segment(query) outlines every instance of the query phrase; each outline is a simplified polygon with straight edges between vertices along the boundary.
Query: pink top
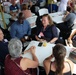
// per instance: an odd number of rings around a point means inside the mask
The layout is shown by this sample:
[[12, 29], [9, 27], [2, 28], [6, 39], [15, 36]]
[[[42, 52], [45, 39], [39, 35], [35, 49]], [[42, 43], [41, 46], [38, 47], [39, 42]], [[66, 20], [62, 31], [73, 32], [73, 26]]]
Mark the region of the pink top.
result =
[[25, 19], [31, 17], [32, 15], [32, 14], [31, 10], [23, 10], [22, 12], [24, 15]]

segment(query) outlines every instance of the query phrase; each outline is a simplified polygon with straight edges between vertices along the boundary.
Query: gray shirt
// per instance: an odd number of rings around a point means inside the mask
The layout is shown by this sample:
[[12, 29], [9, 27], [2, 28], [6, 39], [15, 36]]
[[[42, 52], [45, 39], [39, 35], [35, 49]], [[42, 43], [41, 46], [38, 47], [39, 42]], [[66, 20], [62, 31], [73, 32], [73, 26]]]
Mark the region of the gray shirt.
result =
[[75, 21], [76, 15], [73, 13], [71, 13], [67, 15], [65, 19], [65, 21], [67, 22], [67, 26], [68, 24], [69, 26], [74, 24], [74, 19]]

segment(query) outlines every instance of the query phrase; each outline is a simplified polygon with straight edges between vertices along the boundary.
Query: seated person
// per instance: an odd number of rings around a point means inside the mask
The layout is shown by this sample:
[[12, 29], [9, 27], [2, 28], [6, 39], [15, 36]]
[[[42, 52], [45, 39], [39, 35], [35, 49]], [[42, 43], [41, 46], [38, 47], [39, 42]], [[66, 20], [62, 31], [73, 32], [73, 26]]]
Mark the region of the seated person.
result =
[[67, 10], [63, 18], [64, 24], [63, 22], [60, 26], [60, 30], [63, 31], [68, 31], [68, 27], [69, 29], [74, 23], [75, 18], [76, 20], [76, 15], [73, 13], [71, 13], [71, 6], [70, 8], [68, 5]]
[[22, 12], [24, 15], [25, 20], [27, 18], [32, 17], [32, 13], [31, 10], [29, 10], [27, 5], [25, 4], [23, 4], [22, 7]]
[[[53, 49], [52, 55], [51, 55], [47, 58], [45, 59], [43, 63], [44, 63], [44, 67], [46, 72], [46, 75], [72, 75], [72, 74], [74, 67], [74, 63], [68, 59], [66, 58], [65, 60], [66, 52], [66, 47], [65, 49], [64, 45], [60, 44], [58, 44], [54, 46]], [[51, 62], [52, 58], [55, 58], [55, 60]]]
[[[6, 57], [5, 62], [5, 75], [37, 75], [37, 69], [35, 68], [37, 68], [39, 63], [37, 58], [35, 54], [35, 47], [33, 46], [26, 51], [29, 52], [30, 52], [32, 56], [33, 60], [29, 59], [25, 57], [23, 57], [21, 56], [22, 50], [22, 44], [20, 40], [16, 38], [10, 40], [8, 45], [9, 53]], [[25, 53], [26, 53], [26, 52], [25, 51]]]
[[17, 16], [20, 10], [19, 9], [19, 8], [16, 3], [16, 0], [11, 0], [12, 5], [10, 7], [10, 14], [15, 17]]
[[72, 46], [76, 47], [76, 29], [73, 29], [72, 32], [67, 41], [67, 45], [71, 46], [74, 47]]
[[[1, 26], [4, 30], [5, 29], [9, 26], [10, 20], [9, 19], [13, 17], [11, 15], [4, 12], [4, 9], [2, 5], [1, 7], [4, 18], [5, 24], [6, 24], [6, 28], [5, 28], [2, 20]], [[0, 12], [0, 19], [2, 19], [1, 9]]]
[[1, 29], [0, 30], [0, 61], [3, 65], [4, 63], [6, 55], [10, 52], [8, 52], [8, 43], [7, 39], [4, 39], [4, 35]]
[[10, 28], [10, 32], [11, 38], [15, 38], [16, 37], [20, 39], [22, 40], [20, 41], [24, 41], [23, 38], [24, 40], [24, 36], [30, 36], [31, 34], [31, 28], [29, 23], [27, 22], [29, 21], [24, 20], [24, 16], [23, 13], [19, 13], [18, 21], [14, 22], [11, 26]]
[[36, 39], [37, 40], [41, 42], [46, 41], [50, 43], [55, 43], [58, 38], [56, 26], [54, 25], [52, 20], [48, 14], [46, 14], [42, 16], [42, 21], [43, 27], [42, 28], [37, 30], [37, 33], [35, 37]]
[[71, 13], [71, 7], [68, 6], [67, 9], [67, 11], [66, 11], [64, 16], [63, 19], [64, 22], [58, 25], [59, 28], [61, 32], [60, 33], [61, 35], [59, 36], [61, 36], [65, 39], [67, 39], [69, 36], [72, 30], [73, 25], [76, 18], [76, 15], [73, 13]]

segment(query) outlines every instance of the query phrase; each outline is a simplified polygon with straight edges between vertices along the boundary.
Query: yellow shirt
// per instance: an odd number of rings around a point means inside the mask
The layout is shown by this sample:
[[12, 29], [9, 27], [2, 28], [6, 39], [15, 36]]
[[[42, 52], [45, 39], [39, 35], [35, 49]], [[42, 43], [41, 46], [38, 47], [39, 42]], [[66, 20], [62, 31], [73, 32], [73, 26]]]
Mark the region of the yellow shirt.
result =
[[48, 4], [54, 4], [55, 3], [54, 0], [48, 0]]

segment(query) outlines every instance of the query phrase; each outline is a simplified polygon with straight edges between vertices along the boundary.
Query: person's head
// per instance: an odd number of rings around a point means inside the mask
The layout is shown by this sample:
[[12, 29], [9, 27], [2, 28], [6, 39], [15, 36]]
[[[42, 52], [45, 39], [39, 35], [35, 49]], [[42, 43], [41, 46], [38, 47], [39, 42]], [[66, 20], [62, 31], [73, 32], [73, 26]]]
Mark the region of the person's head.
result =
[[12, 5], [15, 6], [16, 2], [16, 0], [11, 0]]
[[67, 6], [67, 11], [70, 12], [72, 11], [70, 6]]
[[23, 23], [24, 19], [24, 15], [21, 11], [21, 13], [19, 13], [18, 17], [18, 21], [21, 25]]
[[53, 49], [53, 54], [55, 58], [56, 64], [56, 75], [63, 75], [62, 72], [63, 72], [64, 64], [64, 59], [66, 55], [66, 47], [65, 49], [64, 45], [60, 44], [56, 44]]
[[44, 14], [42, 17], [42, 23], [45, 28], [47, 25], [53, 25], [53, 22], [51, 18], [48, 14]]
[[4, 37], [4, 35], [1, 29], [0, 30], [0, 41], [3, 41]]
[[12, 58], [16, 58], [19, 57], [22, 51], [22, 43], [19, 39], [15, 38], [14, 38], [10, 40], [8, 46], [9, 54], [10, 54]]
[[23, 4], [22, 6], [22, 10], [24, 10], [28, 9], [28, 8], [27, 4]]

